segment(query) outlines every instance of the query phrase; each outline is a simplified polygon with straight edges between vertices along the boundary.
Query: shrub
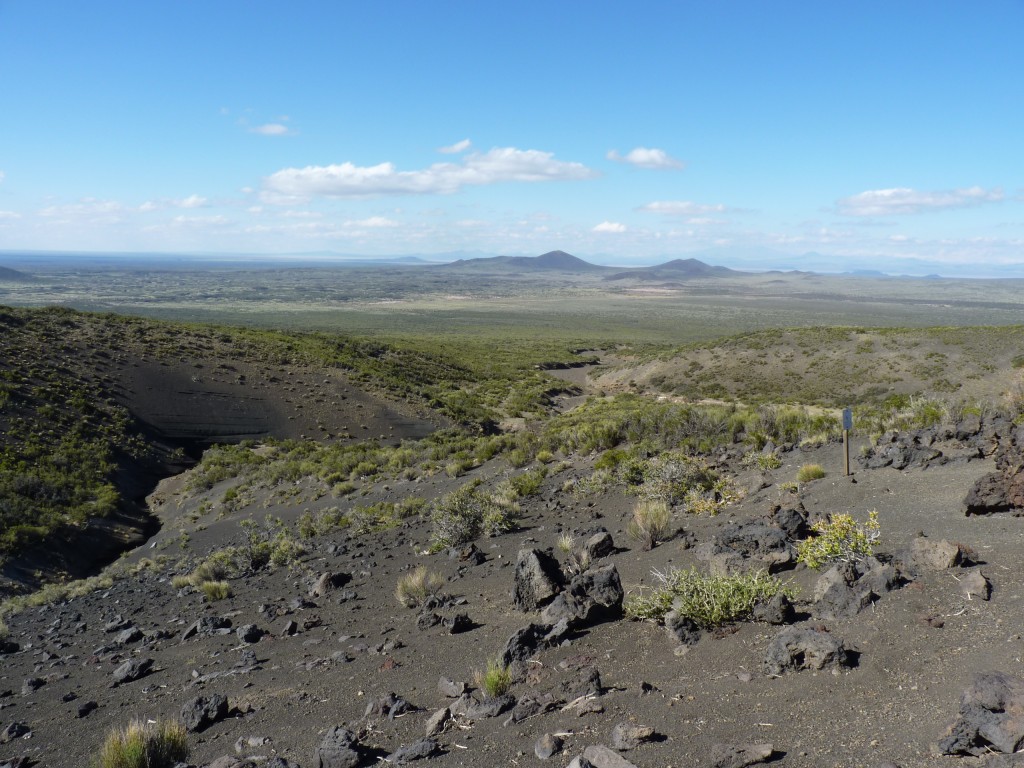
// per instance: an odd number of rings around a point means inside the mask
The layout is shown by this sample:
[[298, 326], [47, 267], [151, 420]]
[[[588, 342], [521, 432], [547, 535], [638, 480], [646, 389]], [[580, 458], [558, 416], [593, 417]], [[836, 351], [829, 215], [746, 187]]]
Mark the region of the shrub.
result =
[[191, 576], [187, 575], [176, 575], [171, 578], [172, 587], [179, 590], [189, 586], [193, 586], [193, 582]]
[[232, 593], [231, 587], [229, 583], [225, 581], [205, 581], [200, 584], [200, 589], [205, 596], [208, 602], [212, 602], [230, 597]]
[[703, 628], [710, 628], [747, 618], [757, 604], [767, 602], [780, 592], [790, 593], [779, 580], [762, 571], [724, 576], [701, 575], [694, 568], [684, 570], [673, 567], [666, 573], [652, 572], [659, 584], [649, 593], [632, 597], [626, 601], [625, 610], [630, 618], [660, 620], [673, 608]]
[[518, 508], [513, 501], [493, 496], [477, 489], [478, 483], [470, 483], [435, 502], [431, 514], [433, 529], [431, 535], [431, 549], [435, 551], [472, 541], [484, 534], [492, 536], [514, 529]]
[[0, 640], [6, 639], [9, 634], [9, 629], [7, 625], [1, 617], [0, 620]]
[[775, 452], [762, 453], [761, 451], [754, 453], [748, 453], [743, 459], [742, 464], [747, 467], [755, 467], [761, 471], [765, 472], [782, 467], [782, 462], [781, 457]]
[[489, 659], [485, 671], [477, 670], [474, 676], [475, 683], [485, 693], [488, 698], [496, 698], [508, 692], [512, 684], [512, 676], [509, 668], [496, 659]]
[[880, 528], [877, 511], [870, 511], [866, 523], [860, 524], [849, 514], [842, 513], [831, 515], [829, 521], [820, 521], [811, 526], [816, 535], [797, 543], [797, 561], [817, 570], [827, 563], [837, 561], [856, 561], [872, 555], [874, 547], [880, 538]]
[[430, 571], [425, 566], [419, 566], [412, 572], [399, 578], [395, 591], [396, 597], [401, 604], [409, 608], [415, 608], [423, 604], [429, 596], [436, 595], [445, 582], [441, 575]]
[[658, 543], [665, 540], [668, 532], [671, 514], [668, 505], [665, 501], [644, 499], [638, 502], [634, 509], [633, 517], [627, 527], [627, 532], [630, 537], [639, 542], [644, 550], [650, 550]]
[[827, 475], [821, 464], [805, 464], [798, 469], [797, 478], [798, 483], [804, 483], [823, 478]]
[[171, 721], [159, 721], [155, 723], [145, 723], [133, 720], [127, 727], [113, 730], [107, 734], [96, 761], [99, 768], [169, 768], [187, 759], [189, 754], [186, 731], [182, 723]]

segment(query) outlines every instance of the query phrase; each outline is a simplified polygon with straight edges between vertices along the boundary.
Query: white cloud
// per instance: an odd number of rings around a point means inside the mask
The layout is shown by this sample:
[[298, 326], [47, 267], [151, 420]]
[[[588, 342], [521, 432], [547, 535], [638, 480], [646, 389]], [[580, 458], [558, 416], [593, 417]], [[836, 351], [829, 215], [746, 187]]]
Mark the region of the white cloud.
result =
[[2, 183], [5, 179], [6, 175], [4, 171], [0, 170], [0, 183]]
[[688, 216], [699, 216], [711, 213], [723, 213], [729, 209], [723, 204], [701, 204], [690, 201], [655, 201], [639, 207], [638, 210], [669, 215]]
[[469, 186], [485, 185], [508, 181], [527, 182], [588, 179], [596, 175], [594, 171], [579, 163], [556, 160], [552, 153], [535, 150], [523, 150], [510, 147], [492, 149], [484, 153], [475, 152], [466, 156], [458, 163], [438, 163], [421, 170], [399, 172], [391, 162], [365, 167], [347, 163], [283, 169], [264, 179], [264, 196], [271, 202], [296, 201], [318, 196], [331, 197], [363, 197], [402, 194], [450, 194]]
[[643, 168], [654, 169], [680, 169], [684, 168], [684, 163], [670, 156], [663, 149], [638, 147], [631, 150], [625, 155], [620, 155], [617, 150], [611, 150], [606, 155], [609, 160], [626, 163]]
[[627, 231], [627, 227], [621, 223], [608, 221], [604, 221], [594, 227], [592, 231], [598, 233], [623, 233]]
[[141, 212], [149, 212], [153, 211], [158, 210], [160, 206], [156, 203], [152, 201], [147, 201], [139, 206], [138, 210]]
[[282, 136], [294, 133], [288, 126], [280, 123], [269, 123], [249, 128], [250, 132], [266, 136]]
[[208, 200], [205, 198], [196, 194], [193, 194], [185, 198], [179, 200], [171, 201], [171, 204], [175, 207], [187, 209], [192, 209], [206, 206]]
[[1005, 197], [1001, 189], [987, 190], [977, 186], [968, 188], [946, 191], [919, 191], [909, 188], [898, 188], [870, 190], [841, 199], [837, 203], [838, 213], [851, 216], [878, 216], [912, 214], [938, 210], [971, 207], [990, 202], [1000, 201]]
[[372, 228], [389, 228], [399, 226], [399, 222], [380, 216], [372, 216], [365, 219], [344, 222], [346, 226]]
[[181, 215], [171, 218], [171, 224], [178, 226], [188, 226], [192, 227], [201, 226], [219, 226], [229, 223], [229, 219], [224, 216], [220, 215], [201, 217], [203, 216], [193, 217]]
[[471, 145], [471, 141], [467, 138], [452, 145], [438, 148], [438, 152], [445, 154], [458, 154], [468, 149]]
[[20, 214], [16, 212], [10, 211], [6, 211], [0, 210], [0, 220], [13, 220], [22, 218]]
[[42, 209], [38, 212], [41, 217], [62, 217], [84, 215], [106, 215], [119, 213], [123, 210], [121, 204], [115, 201], [105, 201], [92, 198], [83, 198], [79, 203], [51, 206]]

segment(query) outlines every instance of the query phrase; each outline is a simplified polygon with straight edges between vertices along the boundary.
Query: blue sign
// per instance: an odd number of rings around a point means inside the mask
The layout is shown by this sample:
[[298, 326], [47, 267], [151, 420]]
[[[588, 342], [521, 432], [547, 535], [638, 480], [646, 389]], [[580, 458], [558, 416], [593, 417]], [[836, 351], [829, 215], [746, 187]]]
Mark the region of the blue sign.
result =
[[848, 408], [844, 409], [842, 414], [843, 422], [843, 429], [848, 431], [853, 429], [853, 419], [852, 410]]

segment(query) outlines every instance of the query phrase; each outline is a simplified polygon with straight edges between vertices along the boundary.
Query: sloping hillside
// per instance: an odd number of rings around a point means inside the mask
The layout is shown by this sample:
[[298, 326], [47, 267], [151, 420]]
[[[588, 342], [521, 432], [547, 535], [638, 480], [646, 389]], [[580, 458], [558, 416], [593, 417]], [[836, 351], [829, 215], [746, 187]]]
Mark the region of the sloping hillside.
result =
[[892, 396], [918, 395], [942, 396], [957, 400], [997, 400], [1020, 382], [1019, 366], [1024, 365], [1024, 330], [1020, 326], [911, 329], [827, 328], [770, 330], [737, 336], [714, 343], [689, 345], [654, 357], [629, 359], [613, 369], [598, 371], [594, 384], [611, 391], [648, 390], [688, 398], [733, 398], [753, 402], [792, 402], [838, 406], [881, 401]]

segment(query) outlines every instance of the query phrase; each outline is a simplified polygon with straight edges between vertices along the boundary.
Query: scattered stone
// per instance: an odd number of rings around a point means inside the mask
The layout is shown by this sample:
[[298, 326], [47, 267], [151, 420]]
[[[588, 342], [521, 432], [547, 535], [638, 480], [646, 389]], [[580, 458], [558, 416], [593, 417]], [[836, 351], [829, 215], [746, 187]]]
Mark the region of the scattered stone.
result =
[[463, 695], [467, 691], [468, 687], [465, 682], [455, 682], [445, 677], [441, 677], [438, 682], [438, 689], [441, 694], [450, 698], [457, 698]]
[[218, 634], [228, 634], [232, 625], [230, 619], [214, 616], [204, 616], [188, 627], [183, 633], [181, 637], [181, 641], [185, 641], [195, 636], [212, 636]]
[[583, 545], [582, 549], [593, 561], [613, 554], [615, 550], [613, 539], [610, 533], [606, 531], [596, 533], [589, 537]]
[[510, 694], [505, 694], [497, 697], [485, 699], [479, 702], [467, 694], [462, 696], [450, 706], [450, 710], [453, 715], [462, 716], [470, 720], [478, 720], [497, 716], [514, 707], [517, 700]]
[[561, 683], [559, 691], [565, 699], [570, 701], [586, 697], [596, 697], [602, 695], [603, 688], [599, 671], [595, 666], [581, 668], [577, 673], [576, 676]]
[[1017, 752], [1024, 743], [1024, 679], [1001, 672], [978, 673], [961, 696], [958, 716], [955, 722], [949, 727], [938, 745], [940, 753], [946, 755], [981, 755], [994, 751], [1009, 754]]
[[349, 581], [352, 577], [346, 574], [326, 572], [321, 574], [317, 581], [308, 593], [311, 598], [324, 597]]
[[557, 699], [550, 693], [546, 693], [539, 696], [528, 694], [520, 699], [516, 704], [508, 718], [502, 723], [506, 726], [521, 722], [531, 717], [551, 710], [563, 703], [563, 699]]
[[391, 764], [401, 765], [421, 759], [426, 759], [431, 757], [439, 752], [439, 747], [436, 741], [429, 739], [424, 739], [413, 744], [401, 747], [384, 758], [385, 761]]
[[618, 572], [614, 565], [607, 565], [599, 568], [592, 568], [574, 577], [566, 590], [557, 596], [541, 613], [541, 620], [547, 624], [554, 625], [563, 620], [573, 627], [589, 626], [605, 621], [621, 619], [624, 594]]
[[115, 642], [119, 645], [127, 645], [141, 640], [144, 636], [143, 632], [136, 627], [133, 626], [121, 631], [115, 638]]
[[534, 753], [539, 759], [546, 760], [557, 754], [562, 750], [564, 743], [563, 739], [556, 735], [550, 733], [546, 733], [537, 740], [534, 747]]
[[273, 742], [268, 736], [239, 736], [239, 738], [234, 744], [234, 752], [239, 755], [252, 750], [257, 750], [263, 746], [267, 746]]
[[29, 695], [45, 685], [46, 681], [40, 678], [34, 677], [30, 677], [25, 680], [22, 685], [21, 694], [25, 696]]
[[358, 750], [358, 744], [355, 734], [340, 726], [336, 726], [328, 730], [321, 743], [314, 751], [313, 755], [315, 768], [356, 768], [361, 761], [361, 756]]
[[114, 680], [113, 687], [135, 681], [147, 675], [152, 669], [154, 665], [154, 659], [133, 659], [126, 661], [114, 670], [113, 674]]
[[16, 653], [21, 649], [18, 643], [7, 639], [0, 639], [0, 655], [4, 655]]
[[601, 745], [593, 745], [587, 747], [584, 751], [583, 756], [584, 760], [588, 761], [594, 768], [637, 768], [635, 765], [624, 758], [619, 753]]
[[688, 646], [695, 645], [700, 639], [702, 631], [698, 624], [686, 615], [676, 610], [671, 610], [664, 616], [664, 626], [669, 637], [681, 645]]
[[78, 706], [76, 716], [79, 719], [86, 717], [98, 708], [98, 702], [90, 700]]
[[649, 726], [620, 722], [613, 727], [610, 739], [611, 747], [619, 751], [628, 751], [634, 749], [642, 743], [649, 741], [655, 736], [655, 730]]
[[697, 558], [708, 562], [713, 575], [723, 575], [752, 570], [766, 570], [773, 572], [793, 567], [795, 563], [795, 552], [785, 531], [774, 525], [756, 521], [727, 526], [710, 541], [697, 547], [696, 554]]
[[774, 677], [793, 671], [830, 669], [836, 671], [843, 667], [849, 667], [851, 662], [842, 641], [836, 639], [828, 632], [811, 629], [788, 627], [780, 632], [769, 644], [763, 666], [766, 675]]
[[241, 642], [249, 644], [258, 643], [264, 634], [264, 631], [254, 624], [246, 624], [237, 628], [236, 633]]
[[536, 610], [546, 604], [560, 592], [562, 584], [562, 576], [559, 564], [549, 553], [536, 549], [524, 549], [519, 552], [515, 571], [513, 593], [513, 602], [518, 609], [525, 612]]
[[447, 706], [433, 714], [427, 721], [425, 728], [425, 737], [431, 738], [444, 732], [452, 717], [451, 711]]
[[281, 632], [281, 636], [292, 636], [296, 634], [298, 630], [298, 626], [296, 622], [292, 620], [288, 620], [284, 625]]
[[795, 610], [791, 601], [786, 594], [780, 591], [768, 602], [755, 604], [752, 613], [753, 620], [775, 625], [783, 625], [792, 623], [796, 617]]
[[23, 722], [13, 722], [0, 732], [0, 744], [4, 744], [31, 733], [31, 730], [27, 724]]
[[441, 627], [449, 633], [453, 635], [468, 631], [473, 628], [473, 623], [467, 613], [461, 612], [453, 615], [441, 618], [440, 623]]
[[739, 768], [769, 762], [775, 753], [772, 743], [732, 745], [715, 744], [712, 749], [712, 768]]
[[957, 567], [964, 562], [964, 549], [961, 545], [945, 540], [936, 541], [919, 535], [913, 540], [909, 549], [908, 558], [912, 567], [921, 570], [943, 570]]
[[506, 667], [516, 661], [525, 661], [541, 650], [547, 647], [547, 643], [545, 639], [552, 627], [546, 624], [530, 624], [515, 632], [508, 640], [502, 657], [503, 663]]
[[212, 695], [195, 697], [184, 704], [180, 712], [180, 719], [189, 732], [199, 732], [228, 716], [228, 701], [226, 697], [220, 694], [210, 694]]
[[983, 573], [978, 569], [974, 569], [966, 572], [959, 578], [961, 592], [969, 599], [976, 597], [984, 601], [989, 600], [991, 595], [991, 583]]

